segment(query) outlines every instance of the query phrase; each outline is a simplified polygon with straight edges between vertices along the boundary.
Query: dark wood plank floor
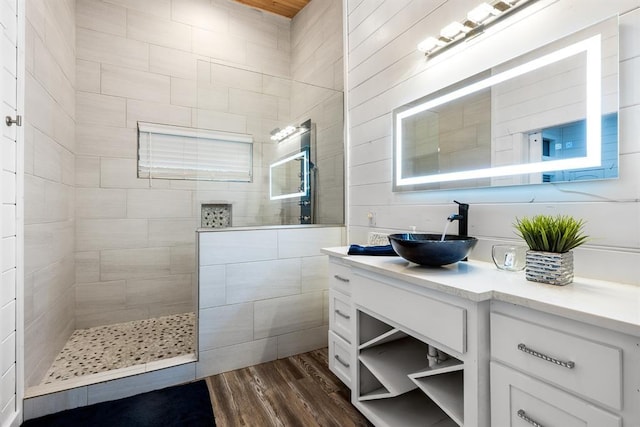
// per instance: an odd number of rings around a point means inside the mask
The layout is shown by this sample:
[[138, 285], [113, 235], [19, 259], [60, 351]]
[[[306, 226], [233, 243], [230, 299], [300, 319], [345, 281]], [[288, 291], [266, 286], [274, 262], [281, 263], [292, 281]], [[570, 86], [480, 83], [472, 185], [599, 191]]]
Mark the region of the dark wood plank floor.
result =
[[280, 426], [284, 427], [297, 426], [311, 427], [316, 426], [327, 427], [372, 426], [350, 403], [350, 390], [328, 370], [327, 348], [213, 376], [206, 379], [209, 388], [217, 426], [221, 427], [242, 426]]

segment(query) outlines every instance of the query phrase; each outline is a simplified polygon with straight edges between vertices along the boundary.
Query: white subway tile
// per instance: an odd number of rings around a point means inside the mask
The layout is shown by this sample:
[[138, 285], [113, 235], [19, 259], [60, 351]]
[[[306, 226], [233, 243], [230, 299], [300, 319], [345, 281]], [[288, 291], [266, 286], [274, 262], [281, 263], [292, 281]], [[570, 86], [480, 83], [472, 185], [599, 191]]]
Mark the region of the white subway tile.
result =
[[82, 92], [77, 92], [76, 97], [76, 103], [77, 109], [76, 118], [79, 123], [108, 126], [124, 127], [126, 123], [126, 104], [125, 99], [111, 96]]
[[201, 378], [270, 361], [277, 359], [277, 345], [276, 338], [268, 338], [229, 346], [210, 350], [200, 350], [196, 370], [196, 377]]
[[226, 267], [223, 265], [215, 265], [213, 266], [201, 266], [199, 269], [199, 304], [201, 309], [219, 306], [226, 304]]
[[273, 230], [256, 230], [239, 233], [231, 232], [205, 232], [199, 233], [199, 249], [200, 265], [214, 265], [277, 259], [277, 232]]
[[298, 354], [307, 352], [326, 347], [328, 344], [328, 325], [323, 325], [318, 327], [294, 332], [277, 336], [278, 358], [284, 358]]
[[82, 329], [100, 326], [131, 321], [147, 319], [150, 317], [150, 312], [149, 307], [145, 306], [128, 307], [124, 306], [118, 306], [111, 309], [104, 307], [100, 310], [92, 309], [84, 309], [78, 306], [75, 311], [75, 320], [77, 329]]
[[260, 301], [253, 303], [255, 308], [254, 317], [254, 338], [262, 338], [279, 335], [315, 327], [322, 325], [323, 319], [323, 292], [315, 292]]
[[170, 99], [170, 77], [159, 74], [103, 64], [101, 68], [101, 92], [104, 94], [160, 103], [169, 103]]
[[137, 155], [137, 130], [123, 127], [115, 127], [84, 124], [79, 123], [76, 127], [77, 148], [76, 153], [78, 155], [90, 156], [113, 157], [136, 159]]
[[127, 127], [136, 129], [138, 121], [167, 124], [181, 126], [191, 126], [191, 108], [155, 103], [144, 101], [129, 99], [127, 102]]
[[254, 301], [296, 294], [300, 293], [301, 285], [300, 281], [301, 275], [301, 262], [299, 258], [253, 262], [247, 262], [239, 264], [227, 264], [226, 269], [226, 297], [227, 303], [234, 303]]
[[89, 251], [85, 252], [75, 252], [75, 272], [76, 284], [80, 284], [98, 282], [100, 279], [100, 253], [97, 251]]
[[196, 239], [196, 229], [198, 225], [197, 219], [193, 218], [178, 219], [153, 219], [149, 220], [149, 246], [162, 246], [195, 245]]
[[130, 189], [127, 193], [127, 216], [130, 218], [189, 218], [192, 214], [192, 196], [191, 192], [176, 190], [170, 190], [152, 189], [144, 190]]
[[200, 82], [197, 83], [197, 108], [204, 110], [210, 110], [227, 112], [229, 108], [229, 92], [228, 88], [211, 84]]
[[328, 257], [325, 255], [319, 255], [321, 256], [305, 257], [301, 259], [302, 265], [302, 269], [301, 288], [302, 292], [311, 292], [328, 289]]
[[126, 298], [125, 291], [126, 285], [124, 280], [106, 281], [79, 284], [75, 286], [75, 300], [76, 310], [78, 313], [87, 312], [99, 312], [120, 310], [126, 308]]
[[286, 229], [278, 230], [278, 257], [283, 258], [313, 256], [321, 255], [320, 250], [324, 247], [331, 247], [340, 246], [342, 243], [341, 235], [342, 231], [342, 227], [322, 227], [320, 228], [294, 229], [288, 230]]
[[127, 17], [125, 8], [113, 5], [97, 0], [77, 0], [76, 5], [76, 24], [78, 27], [115, 35], [125, 37], [126, 35], [126, 27]]
[[197, 70], [198, 56], [191, 53], [180, 50], [154, 45], [150, 45], [150, 71], [154, 73], [195, 81], [197, 78]]
[[198, 95], [197, 87], [198, 83], [194, 80], [190, 80], [172, 77], [171, 78], [171, 104], [174, 105], [188, 107], [196, 107], [197, 103]]
[[187, 51], [191, 51], [191, 28], [187, 25], [169, 20], [151, 16], [146, 13], [139, 13], [130, 10], [127, 14], [127, 38], [138, 40], [152, 44]]
[[246, 90], [254, 92], [262, 92], [263, 88], [263, 80], [271, 77], [255, 72], [246, 70], [239, 68], [221, 64], [211, 64], [211, 81], [214, 85], [222, 87], [229, 87]]
[[126, 67], [142, 70], [148, 70], [149, 66], [149, 44], [101, 32], [78, 28], [76, 38], [77, 59], [85, 60]]
[[103, 188], [119, 188], [123, 189], [142, 188], [149, 188], [150, 184], [150, 180], [137, 177], [137, 160], [133, 159], [111, 158], [103, 157], [100, 162], [100, 186]]
[[197, 267], [196, 262], [196, 253], [195, 243], [185, 245], [175, 246], [170, 247], [171, 257], [171, 266], [170, 268], [171, 274], [195, 273]]
[[207, 0], [182, 0], [178, 2], [172, 2], [171, 16], [172, 20], [184, 23], [195, 27], [214, 30], [224, 33], [228, 32], [229, 23], [228, 25], [229, 17], [228, 8], [211, 2]]
[[143, 219], [76, 219], [76, 251], [85, 251], [111, 249], [147, 247], [147, 221]]
[[128, 9], [144, 13], [166, 19], [171, 19], [171, 0], [104, 0], [105, 2], [124, 7]]
[[75, 212], [77, 218], [122, 218], [126, 216], [126, 190], [120, 190], [96, 188], [76, 188]]
[[199, 316], [199, 350], [203, 351], [251, 341], [253, 338], [254, 319], [253, 308], [253, 303], [246, 303], [201, 309]]
[[91, 187], [95, 188], [100, 186], [100, 157], [94, 157], [76, 156], [75, 161], [75, 179], [76, 187]]
[[152, 306], [158, 304], [167, 304], [186, 303], [192, 301], [192, 282], [190, 274], [182, 274], [152, 278], [128, 279], [126, 290], [127, 306], [145, 305]]
[[216, 59], [242, 65], [248, 63], [246, 43], [244, 39], [216, 31], [210, 31], [193, 27], [193, 51], [197, 54], [207, 56]]
[[150, 248], [107, 250], [100, 251], [100, 281], [109, 281], [125, 279], [164, 276], [170, 275], [170, 250], [167, 246], [163, 248]]
[[264, 118], [277, 119], [278, 105], [278, 98], [273, 96], [245, 90], [231, 88], [229, 91], [229, 112], [237, 114], [249, 115], [256, 115]]
[[229, 132], [246, 133], [247, 127], [247, 121], [246, 116], [239, 114], [235, 114], [199, 109], [194, 111], [195, 116], [194, 118], [193, 127], [218, 130]]

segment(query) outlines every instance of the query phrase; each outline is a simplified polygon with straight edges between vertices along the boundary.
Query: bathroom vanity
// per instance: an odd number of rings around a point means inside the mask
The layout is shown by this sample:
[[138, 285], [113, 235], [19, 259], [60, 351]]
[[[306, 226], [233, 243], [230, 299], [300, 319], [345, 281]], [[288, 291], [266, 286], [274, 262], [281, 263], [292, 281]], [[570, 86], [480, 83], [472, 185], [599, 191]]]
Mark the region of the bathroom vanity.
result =
[[409, 426], [413, 425], [483, 427], [491, 426], [598, 427], [640, 425], [640, 315], [640, 287], [579, 278], [571, 285], [558, 287], [525, 281], [524, 274], [498, 271], [492, 264], [470, 261], [439, 268], [423, 268], [397, 257], [346, 256], [346, 248], [329, 248], [322, 251], [329, 255], [330, 299], [329, 364], [331, 369], [352, 390], [352, 403], [377, 426]]

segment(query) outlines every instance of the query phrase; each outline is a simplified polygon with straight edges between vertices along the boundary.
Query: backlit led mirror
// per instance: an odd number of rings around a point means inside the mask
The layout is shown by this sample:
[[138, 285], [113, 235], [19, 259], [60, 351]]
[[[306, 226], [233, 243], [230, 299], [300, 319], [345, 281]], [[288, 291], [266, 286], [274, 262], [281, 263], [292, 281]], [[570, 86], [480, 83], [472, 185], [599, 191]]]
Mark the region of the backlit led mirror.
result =
[[444, 189], [532, 184], [615, 178], [618, 174], [618, 17], [607, 20], [560, 40], [394, 110], [394, 191]]
[[302, 197], [308, 197], [309, 193], [309, 147], [303, 147], [301, 151], [288, 156], [275, 162], [270, 165], [269, 179], [270, 183], [270, 199], [275, 200]]

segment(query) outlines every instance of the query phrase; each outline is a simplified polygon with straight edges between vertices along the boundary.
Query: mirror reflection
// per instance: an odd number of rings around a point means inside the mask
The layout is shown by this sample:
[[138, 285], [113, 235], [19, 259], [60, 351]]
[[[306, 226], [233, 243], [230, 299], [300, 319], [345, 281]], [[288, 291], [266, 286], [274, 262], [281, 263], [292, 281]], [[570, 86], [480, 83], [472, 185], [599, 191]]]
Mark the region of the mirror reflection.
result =
[[302, 147], [301, 151], [288, 156], [275, 162], [270, 165], [270, 199], [275, 200], [299, 197], [308, 197], [309, 193], [309, 147]]
[[618, 177], [618, 91], [617, 18], [612, 18], [557, 42], [521, 56], [400, 108], [394, 110], [394, 191], [496, 186], [613, 178]]

